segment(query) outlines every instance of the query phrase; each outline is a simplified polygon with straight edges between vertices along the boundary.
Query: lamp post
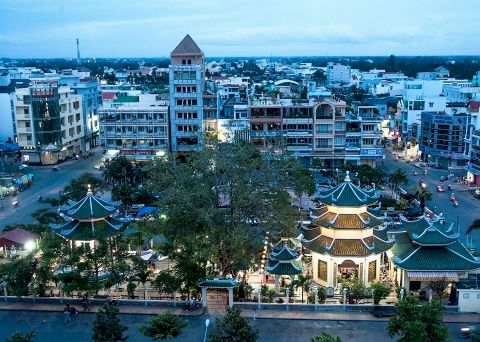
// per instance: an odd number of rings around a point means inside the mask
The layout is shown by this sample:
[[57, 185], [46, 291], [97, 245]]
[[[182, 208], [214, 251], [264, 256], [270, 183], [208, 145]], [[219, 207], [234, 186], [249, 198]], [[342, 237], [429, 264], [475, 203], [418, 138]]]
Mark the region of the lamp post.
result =
[[59, 294], [60, 298], [60, 303], [64, 304], [63, 303], [63, 283], [64, 282], [60, 281], [58, 283]]
[[400, 293], [400, 300], [403, 300], [405, 291], [403, 288], [401, 288]]
[[5, 279], [3, 280], [4, 296], [5, 302], [7, 302], [8, 296], [8, 283], [7, 279]]
[[148, 286], [147, 283], [144, 283], [144, 305], [147, 306], [148, 306], [147, 297], [147, 290]]
[[261, 307], [261, 288], [259, 288], [258, 291], [258, 309], [262, 308]]
[[286, 298], [287, 305], [286, 307], [288, 311], [289, 304], [289, 300], [290, 290], [287, 286], [286, 291]]
[[346, 299], [347, 289], [345, 288], [344, 287], [342, 291], [343, 297], [343, 306], [345, 312], [346, 310]]
[[316, 311], [318, 303], [318, 287], [316, 286], [314, 286], [313, 290], [314, 294], [314, 298], [315, 310]]
[[205, 331], [204, 338], [204, 342], [206, 342], [208, 328], [210, 323], [210, 319], [207, 318], [205, 321]]

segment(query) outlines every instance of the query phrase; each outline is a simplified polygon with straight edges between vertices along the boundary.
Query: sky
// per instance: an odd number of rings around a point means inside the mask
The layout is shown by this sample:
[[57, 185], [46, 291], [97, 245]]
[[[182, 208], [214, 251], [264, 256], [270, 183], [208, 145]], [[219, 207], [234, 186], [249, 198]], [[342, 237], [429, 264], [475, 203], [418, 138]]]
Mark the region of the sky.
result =
[[326, 56], [423, 55], [480, 55], [480, 19], [480, 0], [312, 0], [65, 0], [0, 0], [0, 57], [27, 58], [76, 57], [75, 39], [79, 38], [82, 57], [167, 57], [185, 35], [190, 34], [207, 56]]

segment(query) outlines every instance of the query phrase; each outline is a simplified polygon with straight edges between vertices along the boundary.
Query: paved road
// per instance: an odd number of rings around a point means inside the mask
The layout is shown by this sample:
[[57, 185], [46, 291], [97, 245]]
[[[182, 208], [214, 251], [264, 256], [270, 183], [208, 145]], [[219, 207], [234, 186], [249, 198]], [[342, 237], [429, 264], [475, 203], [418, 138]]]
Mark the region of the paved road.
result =
[[[385, 155], [384, 165], [390, 173], [399, 168], [407, 172], [409, 180], [408, 186], [402, 186], [408, 190], [415, 185], [417, 185], [420, 179], [426, 182], [433, 195], [433, 199], [427, 203], [427, 207], [439, 213], [442, 212], [445, 217], [448, 224], [453, 222], [456, 228], [458, 221], [458, 226], [462, 242], [466, 243], [466, 236], [465, 232], [474, 220], [480, 217], [480, 200], [475, 199], [467, 190], [469, 186], [462, 184], [454, 184], [444, 181], [445, 188], [448, 184], [452, 184], [452, 191], [440, 193], [436, 191], [437, 185], [441, 184], [440, 177], [448, 175], [448, 170], [428, 168], [428, 176], [423, 175], [422, 170], [416, 167], [411, 163], [407, 163], [403, 160], [395, 161], [395, 157], [390, 149], [387, 149]], [[471, 236], [475, 245], [480, 248], [480, 231], [474, 231]], [[449, 198], [453, 191], [459, 203], [459, 207], [455, 208]], [[413, 170], [418, 172], [417, 176], [413, 176]]]
[[[41, 207], [48, 207], [51, 205], [38, 203], [38, 196], [51, 197], [56, 195], [73, 179], [85, 172], [89, 172], [100, 175], [100, 171], [94, 169], [94, 165], [99, 163], [101, 156], [99, 151], [95, 155], [89, 158], [65, 162], [59, 165], [59, 171], [53, 171], [53, 166], [33, 166], [32, 171], [38, 179], [32, 186], [16, 196], [10, 196], [5, 198], [5, 209], [0, 211], [0, 232], [5, 226], [17, 223], [24, 223], [22, 224], [34, 223], [34, 219], [30, 215]], [[18, 200], [19, 205], [14, 208], [11, 204], [14, 200]]]
[[[365, 321], [327, 321], [264, 319], [258, 319], [252, 323], [260, 332], [259, 341], [309, 341], [312, 336], [318, 335], [324, 332], [341, 337], [342, 341], [393, 341], [386, 333], [385, 329], [387, 322]], [[81, 313], [69, 323], [64, 323], [63, 313], [24, 312], [12, 311], [0, 311], [0, 340], [3, 340], [15, 331], [25, 332], [35, 329], [37, 333], [35, 342], [52, 341], [67, 341], [71, 342], [84, 341], [91, 341], [91, 325], [95, 315]], [[151, 341], [139, 333], [138, 328], [148, 320], [150, 316], [144, 315], [120, 315], [122, 322], [129, 327], [127, 333], [130, 341]], [[205, 316], [201, 317], [190, 317], [188, 327], [180, 337], [173, 340], [187, 342], [203, 340]], [[457, 331], [465, 324], [459, 323], [448, 324], [452, 341], [462, 341], [458, 336]]]

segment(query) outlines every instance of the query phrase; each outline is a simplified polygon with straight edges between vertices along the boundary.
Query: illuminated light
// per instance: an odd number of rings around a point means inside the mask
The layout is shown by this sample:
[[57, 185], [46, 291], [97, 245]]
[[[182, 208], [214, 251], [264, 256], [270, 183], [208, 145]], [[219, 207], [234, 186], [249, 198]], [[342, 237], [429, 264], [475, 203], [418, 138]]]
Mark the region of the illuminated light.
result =
[[35, 241], [31, 240], [30, 240], [26, 242], [24, 246], [27, 251], [33, 251], [35, 249], [36, 245]]
[[179, 249], [178, 247], [177, 252], [180, 253], [181, 251], [180, 247]]
[[158, 151], [154, 154], [157, 154], [155, 155], [161, 157], [165, 156], [165, 152], [163, 151]]

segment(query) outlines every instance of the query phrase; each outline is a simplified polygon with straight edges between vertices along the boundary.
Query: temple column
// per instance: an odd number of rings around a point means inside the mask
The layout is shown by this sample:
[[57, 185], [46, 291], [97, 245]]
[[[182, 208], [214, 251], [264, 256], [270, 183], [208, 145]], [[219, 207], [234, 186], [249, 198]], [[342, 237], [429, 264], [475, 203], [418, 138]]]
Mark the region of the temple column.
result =
[[275, 275], [275, 293], [278, 295], [280, 292], [280, 277], [279, 275]]

